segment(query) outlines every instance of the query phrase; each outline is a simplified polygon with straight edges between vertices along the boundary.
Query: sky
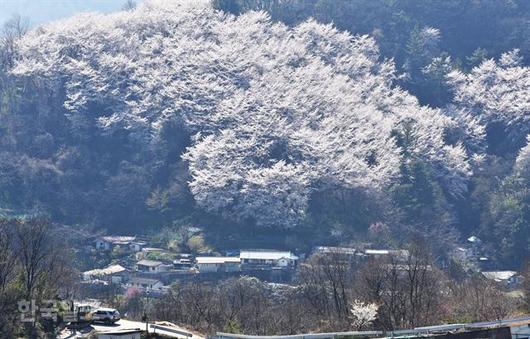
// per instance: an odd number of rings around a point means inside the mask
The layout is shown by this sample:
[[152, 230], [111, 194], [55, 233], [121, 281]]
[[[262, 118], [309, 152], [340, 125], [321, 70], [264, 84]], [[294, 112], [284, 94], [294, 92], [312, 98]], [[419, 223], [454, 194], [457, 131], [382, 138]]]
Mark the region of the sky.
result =
[[91, 11], [103, 12], [105, 13], [120, 10], [127, 0], [0, 0], [0, 24], [2, 24], [17, 14], [25, 18], [29, 19], [29, 23], [32, 27], [58, 19], [70, 16], [77, 13]]

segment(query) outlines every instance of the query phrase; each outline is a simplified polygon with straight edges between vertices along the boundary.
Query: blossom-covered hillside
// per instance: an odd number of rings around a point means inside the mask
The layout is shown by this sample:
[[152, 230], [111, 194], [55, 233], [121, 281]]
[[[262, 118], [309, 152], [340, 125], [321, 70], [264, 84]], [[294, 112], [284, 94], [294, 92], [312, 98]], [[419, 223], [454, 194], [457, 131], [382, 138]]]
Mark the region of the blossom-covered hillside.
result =
[[441, 108], [420, 105], [416, 97], [399, 86], [422, 64], [414, 58], [397, 71], [393, 60], [383, 58], [373, 37], [353, 34], [310, 19], [292, 26], [272, 21], [266, 12], [246, 11], [233, 15], [216, 8], [210, 1], [149, 1], [113, 14], [84, 14], [42, 26], [25, 33], [10, 26], [2, 54], [2, 133], [0, 163], [1, 205], [5, 210], [44, 213], [59, 221], [123, 230], [169, 227], [192, 223], [218, 231], [229, 225], [248, 231], [282, 229], [321, 236], [365, 237], [369, 225], [383, 223], [400, 241], [417, 233], [445, 245], [461, 235], [487, 231], [502, 221], [481, 219], [495, 191], [481, 196], [480, 192], [502, 187], [489, 185], [491, 178], [515, 175], [515, 158], [524, 158], [529, 122], [529, 71], [516, 50], [508, 51], [497, 60], [486, 59], [468, 71], [438, 52], [443, 32], [432, 26], [418, 31], [410, 46], [422, 49], [420, 62], [430, 59], [420, 73], [434, 78], [430, 94], [447, 87], [453, 99]]
[[[28, 33], [18, 44], [20, 57], [13, 71], [18, 76], [39, 77], [55, 92], [64, 91], [64, 113], [70, 128], [78, 133], [125, 133], [144, 147], [161, 142], [160, 134], [166, 124], [180, 122], [192, 138], [183, 156], [188, 163], [191, 178], [189, 186], [196, 201], [207, 210], [221, 213], [239, 220], [255, 220], [257, 225], [293, 227], [300, 223], [306, 214], [311, 194], [328, 187], [376, 190], [384, 189], [399, 176], [400, 165], [409, 158], [421, 158], [430, 166], [449, 194], [461, 195], [465, 190], [465, 182], [470, 172], [465, 153], [459, 145], [447, 145], [443, 139], [444, 130], [452, 123], [437, 110], [419, 106], [416, 99], [392, 84], [396, 74], [391, 61], [380, 60], [376, 43], [368, 36], [356, 36], [310, 20], [293, 28], [272, 23], [265, 13], [252, 12], [236, 17], [216, 11], [206, 2], [167, 2], [151, 1], [134, 10], [112, 15], [83, 15], [49, 25]], [[406, 127], [409, 139], [405, 145], [397, 142]]]

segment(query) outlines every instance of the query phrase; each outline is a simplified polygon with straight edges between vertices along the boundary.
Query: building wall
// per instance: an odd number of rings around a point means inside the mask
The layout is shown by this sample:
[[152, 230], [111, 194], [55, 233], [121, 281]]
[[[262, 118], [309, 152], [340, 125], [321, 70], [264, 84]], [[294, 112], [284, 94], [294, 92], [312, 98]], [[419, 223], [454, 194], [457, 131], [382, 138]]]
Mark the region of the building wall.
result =
[[217, 264], [205, 263], [200, 263], [202, 264], [198, 264], [198, 267], [200, 272], [217, 272], [218, 268], [218, 266]]
[[237, 263], [222, 263], [224, 264], [216, 263], [200, 263], [202, 264], [198, 264], [199, 272], [203, 273], [222, 272], [236, 272], [240, 271], [240, 265]]
[[240, 264], [232, 263], [227, 263], [229, 264], [225, 264], [223, 270], [225, 272], [237, 272], [241, 270]]
[[120, 334], [110, 334], [100, 333], [102, 334], [98, 334], [97, 337], [99, 339], [141, 339], [141, 335], [140, 333]]
[[163, 272], [167, 271], [166, 267], [162, 265], [154, 267], [153, 266], [149, 266], [137, 265], [137, 267], [138, 271], [143, 272], [154, 273]]

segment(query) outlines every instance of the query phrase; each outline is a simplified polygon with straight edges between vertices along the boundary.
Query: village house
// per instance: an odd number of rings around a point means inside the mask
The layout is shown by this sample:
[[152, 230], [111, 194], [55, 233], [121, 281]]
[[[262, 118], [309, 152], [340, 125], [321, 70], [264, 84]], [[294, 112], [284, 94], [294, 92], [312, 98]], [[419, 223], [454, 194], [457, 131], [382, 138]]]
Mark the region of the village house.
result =
[[240, 257], [242, 269], [266, 269], [281, 268], [285, 269], [290, 268], [294, 268], [299, 258], [289, 251], [261, 250], [240, 250]]
[[137, 271], [145, 273], [155, 273], [166, 272], [171, 266], [159, 261], [143, 259], [144, 260], [141, 260], [136, 263], [136, 267]]
[[358, 257], [358, 252], [355, 248], [345, 247], [318, 246], [314, 248], [312, 255], [321, 258], [327, 258], [330, 260], [335, 260], [343, 262], [349, 262], [356, 261]]
[[146, 242], [142, 241], [134, 241], [129, 244], [130, 249], [134, 252], [140, 252], [147, 244]]
[[194, 266], [194, 258], [192, 254], [186, 253], [177, 253], [173, 262], [173, 267], [177, 270], [189, 270], [193, 268]]
[[134, 236], [104, 236], [96, 239], [95, 244], [95, 248], [98, 250], [105, 250], [103, 251], [112, 250], [115, 246], [125, 247], [129, 247], [130, 243], [135, 241], [136, 237]]
[[84, 281], [100, 280], [116, 284], [123, 282], [127, 278], [128, 274], [128, 270], [120, 265], [111, 265], [107, 267], [102, 269], [95, 269], [83, 272], [82, 277]]
[[188, 270], [192, 268], [193, 268], [194, 265], [192, 259], [186, 258], [181, 258], [179, 259], [175, 259], [173, 262], [173, 267], [178, 270]]
[[341, 247], [321, 246], [317, 246], [314, 251], [315, 253], [324, 254], [338, 254], [346, 256], [353, 256], [355, 255], [357, 251], [355, 248], [345, 247]]
[[161, 292], [163, 288], [164, 284], [160, 281], [156, 279], [145, 278], [139, 277], [132, 277], [127, 286], [132, 288], [136, 288], [141, 291], [146, 292], [154, 291], [155, 292]]
[[240, 258], [236, 257], [197, 257], [196, 262], [200, 273], [223, 272], [235, 272], [240, 271]]

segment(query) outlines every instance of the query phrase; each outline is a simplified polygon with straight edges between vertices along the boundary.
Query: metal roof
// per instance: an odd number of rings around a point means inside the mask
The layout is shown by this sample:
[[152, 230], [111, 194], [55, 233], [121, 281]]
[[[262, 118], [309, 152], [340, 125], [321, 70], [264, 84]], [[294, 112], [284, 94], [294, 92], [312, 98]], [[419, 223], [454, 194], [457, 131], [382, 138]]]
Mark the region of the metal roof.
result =
[[486, 272], [482, 272], [483, 276], [489, 279], [497, 281], [502, 281], [507, 280], [511, 278], [516, 275], [517, 275], [517, 271], [488, 271]]
[[365, 252], [365, 254], [372, 255], [387, 255], [391, 252], [388, 250], [384, 250], [370, 249], [366, 249]]
[[137, 236], [104, 236], [100, 239], [102, 240], [109, 243], [116, 243], [125, 244], [135, 241], [136, 237]]
[[345, 247], [338, 247], [322, 246], [318, 246], [315, 250], [319, 253], [332, 254], [336, 254], [353, 255], [357, 252], [355, 248]]

